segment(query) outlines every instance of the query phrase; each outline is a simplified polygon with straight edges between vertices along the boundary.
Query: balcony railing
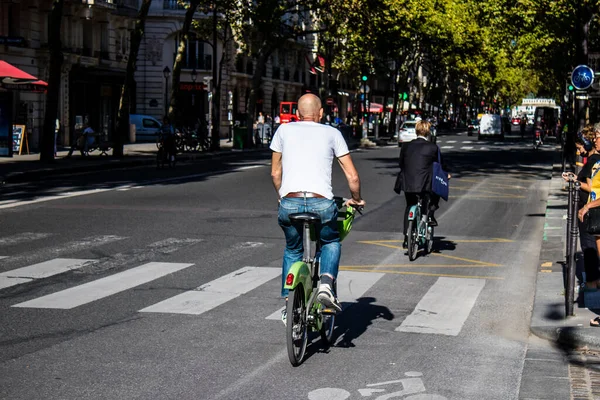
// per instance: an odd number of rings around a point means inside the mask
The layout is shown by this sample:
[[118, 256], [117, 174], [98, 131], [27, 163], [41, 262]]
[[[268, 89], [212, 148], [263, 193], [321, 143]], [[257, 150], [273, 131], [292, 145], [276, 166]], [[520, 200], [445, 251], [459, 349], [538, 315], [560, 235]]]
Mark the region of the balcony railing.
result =
[[163, 0], [163, 9], [168, 10], [185, 10], [189, 4], [189, 0], [188, 1], [168, 0]]
[[136, 10], [138, 10], [138, 0], [114, 0], [115, 3], [118, 8], [128, 8]]

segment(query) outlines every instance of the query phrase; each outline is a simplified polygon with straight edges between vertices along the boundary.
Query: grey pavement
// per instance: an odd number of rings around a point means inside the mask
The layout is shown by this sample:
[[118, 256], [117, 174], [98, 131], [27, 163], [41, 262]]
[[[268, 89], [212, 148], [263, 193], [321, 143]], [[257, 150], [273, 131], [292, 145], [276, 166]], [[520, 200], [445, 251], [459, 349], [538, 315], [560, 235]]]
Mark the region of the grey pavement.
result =
[[[34, 153], [19, 155], [15, 155], [11, 158], [0, 158], [0, 181], [9, 182], [16, 182], [40, 179], [51, 175], [70, 174], [76, 172], [85, 172], [108, 169], [113, 169], [139, 165], [150, 165], [156, 163], [156, 143], [150, 143], [124, 144], [124, 157], [118, 159], [112, 157], [112, 150], [107, 151], [107, 155], [101, 155], [99, 151], [95, 151], [85, 158], [78, 152], [74, 152], [72, 156], [68, 157], [69, 149], [59, 149], [54, 163], [46, 163], [39, 161], [40, 153]], [[233, 149], [233, 142], [221, 138], [220, 145], [220, 150], [216, 152], [209, 151], [185, 152], [178, 155], [178, 161], [190, 161], [212, 157], [220, 157], [250, 151], [263, 151], [269, 148], [266, 142], [263, 147], [247, 149]]]

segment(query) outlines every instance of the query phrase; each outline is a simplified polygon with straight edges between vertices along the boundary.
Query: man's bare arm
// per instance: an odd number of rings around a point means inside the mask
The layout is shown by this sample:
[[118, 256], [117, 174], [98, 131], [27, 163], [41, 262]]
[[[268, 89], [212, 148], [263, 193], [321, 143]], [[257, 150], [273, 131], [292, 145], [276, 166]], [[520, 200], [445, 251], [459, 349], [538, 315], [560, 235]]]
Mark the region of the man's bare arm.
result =
[[279, 197], [279, 190], [281, 186], [282, 182], [282, 153], [276, 152], [272, 152], [272, 162], [271, 175], [274, 187]]
[[364, 206], [364, 200], [362, 200], [360, 189], [360, 178], [351, 158], [350, 153], [338, 158], [338, 161], [347, 179], [352, 198], [352, 201], [355, 205]]

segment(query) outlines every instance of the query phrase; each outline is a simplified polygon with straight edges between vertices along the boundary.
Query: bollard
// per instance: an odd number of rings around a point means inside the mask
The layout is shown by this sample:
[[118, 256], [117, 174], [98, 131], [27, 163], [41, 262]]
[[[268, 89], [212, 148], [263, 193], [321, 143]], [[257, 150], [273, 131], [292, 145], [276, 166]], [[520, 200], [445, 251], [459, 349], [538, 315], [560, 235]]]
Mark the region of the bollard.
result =
[[573, 310], [575, 298], [574, 297], [575, 293], [576, 267], [576, 252], [578, 232], [578, 228], [576, 210], [576, 205], [579, 199], [579, 192], [581, 185], [577, 180], [574, 185], [573, 195], [572, 193], [573, 207], [574, 211], [570, 223], [570, 253], [567, 266], [567, 285], [565, 303], [567, 316], [573, 316], [574, 314]]

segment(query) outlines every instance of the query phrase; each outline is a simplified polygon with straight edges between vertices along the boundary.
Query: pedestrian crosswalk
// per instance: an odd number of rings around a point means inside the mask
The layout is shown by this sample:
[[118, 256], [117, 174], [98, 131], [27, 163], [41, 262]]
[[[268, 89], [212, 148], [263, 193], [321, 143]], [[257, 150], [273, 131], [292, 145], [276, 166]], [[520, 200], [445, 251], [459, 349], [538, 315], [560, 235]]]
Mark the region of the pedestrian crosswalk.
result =
[[[488, 141], [468, 140], [460, 141], [449, 139], [438, 138], [436, 143], [443, 150], [456, 150], [479, 151], [491, 151], [528, 149], [532, 149], [532, 143], [527, 141], [515, 142]], [[549, 149], [554, 147], [548, 146]]]
[[[63, 248], [56, 247], [42, 248], [31, 256], [17, 255], [0, 255], [0, 295], [2, 299], [8, 299], [7, 308], [25, 313], [29, 310], [73, 310], [83, 306], [100, 304], [118, 294], [128, 291], [135, 295], [136, 287], [163, 279], [199, 266], [197, 262], [167, 262], [158, 260], [188, 246], [196, 246], [203, 241], [195, 238], [170, 238], [151, 243], [142, 248], [129, 250], [98, 258], [83, 258], [53, 257], [75, 249], [81, 250], [82, 245], [96, 247], [128, 238], [114, 235], [100, 235], [65, 243]], [[231, 272], [225, 273], [207, 282], [190, 282], [193, 289], [182, 290], [165, 298], [164, 293], [153, 301], [146, 296], [136, 312], [147, 314], [167, 314], [199, 316], [222, 307], [237, 298], [248, 295], [261, 298], [261, 304], [270, 304], [271, 309], [255, 310], [251, 314], [267, 321], [280, 319], [283, 303], [273, 288], [280, 286], [282, 270], [278, 267], [254, 266], [243, 266]], [[398, 325], [396, 332], [406, 332], [449, 335], [458, 335], [476, 303], [477, 299], [485, 284], [485, 279], [470, 279], [439, 278], [423, 296], [413, 312]], [[342, 270], [338, 275], [337, 292], [344, 309], [359, 301], [371, 291], [375, 292], [386, 273], [376, 271], [364, 272]], [[0, 238], [0, 245], [9, 246], [18, 242], [30, 242], [49, 237], [49, 235], [28, 233], [7, 238]], [[85, 278], [83, 283], [77, 279], [59, 279], [61, 285], [55, 285], [56, 280], [48, 279], [69, 272], [73, 272]], [[37, 288], [46, 285], [45, 289], [40, 291], [12, 290], [21, 284], [25, 288], [33, 282], [38, 282]], [[250, 246], [245, 242], [231, 245], [236, 249], [242, 245], [249, 249], [261, 249], [263, 246]], [[28, 261], [40, 257], [48, 258], [25, 265]], [[16, 300], [22, 295], [26, 297], [20, 301], [10, 300], [12, 295]], [[189, 276], [205, 276], [192, 271]], [[252, 305], [257, 302], [245, 302]]]

